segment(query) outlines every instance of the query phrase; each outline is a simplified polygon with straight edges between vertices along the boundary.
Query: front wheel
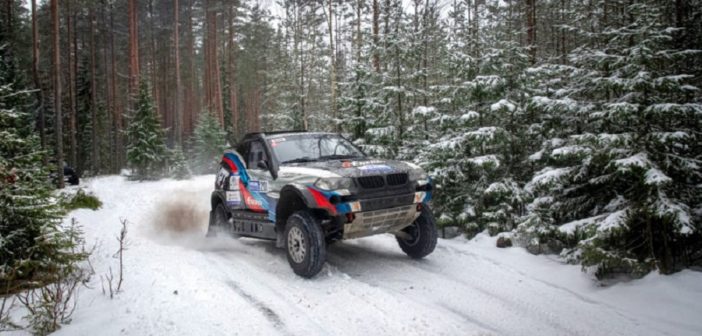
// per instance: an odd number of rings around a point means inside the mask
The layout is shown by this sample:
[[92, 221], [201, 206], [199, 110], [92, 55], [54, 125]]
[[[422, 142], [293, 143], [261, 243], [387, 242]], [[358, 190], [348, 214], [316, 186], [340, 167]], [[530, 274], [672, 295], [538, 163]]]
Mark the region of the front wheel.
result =
[[295, 273], [305, 278], [310, 278], [320, 272], [326, 259], [326, 253], [325, 238], [319, 220], [306, 210], [301, 210], [291, 215], [287, 221], [285, 231], [285, 245], [288, 262]]
[[420, 259], [432, 253], [437, 245], [438, 236], [435, 220], [430, 208], [426, 205], [422, 207], [420, 216], [409, 226], [401, 230], [406, 233], [405, 238], [396, 236], [400, 248], [410, 257], [416, 259]]

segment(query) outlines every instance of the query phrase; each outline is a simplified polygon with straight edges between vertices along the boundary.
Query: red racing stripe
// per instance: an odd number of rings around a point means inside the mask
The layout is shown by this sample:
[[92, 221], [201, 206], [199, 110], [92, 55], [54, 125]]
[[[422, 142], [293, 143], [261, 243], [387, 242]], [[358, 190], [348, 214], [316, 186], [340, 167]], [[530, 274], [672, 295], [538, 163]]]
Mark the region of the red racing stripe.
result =
[[314, 189], [315, 188], [308, 187], [308, 189], [311, 193], [316, 202], [318, 207], [325, 209], [332, 215], [336, 215], [337, 211], [335, 206], [331, 204], [329, 200], [319, 191]]
[[232, 173], [234, 173], [238, 172], [238, 169], [235, 163], [225, 156], [222, 159], [223, 162], [227, 163]]

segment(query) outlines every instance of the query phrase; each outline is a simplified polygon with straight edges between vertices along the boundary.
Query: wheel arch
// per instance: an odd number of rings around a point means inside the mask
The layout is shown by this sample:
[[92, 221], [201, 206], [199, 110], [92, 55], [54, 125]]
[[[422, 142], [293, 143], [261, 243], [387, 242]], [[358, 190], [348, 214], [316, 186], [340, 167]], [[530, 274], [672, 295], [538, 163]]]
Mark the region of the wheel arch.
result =
[[315, 204], [309, 192], [302, 186], [290, 184], [283, 187], [280, 192], [280, 198], [275, 210], [276, 212], [276, 232], [283, 232], [288, 218], [297, 211], [305, 209], [313, 209]]
[[210, 199], [211, 206], [211, 210], [213, 210], [220, 204], [226, 204], [223, 199], [223, 197], [219, 194], [221, 193], [214, 191], [211, 195], [211, 201]]

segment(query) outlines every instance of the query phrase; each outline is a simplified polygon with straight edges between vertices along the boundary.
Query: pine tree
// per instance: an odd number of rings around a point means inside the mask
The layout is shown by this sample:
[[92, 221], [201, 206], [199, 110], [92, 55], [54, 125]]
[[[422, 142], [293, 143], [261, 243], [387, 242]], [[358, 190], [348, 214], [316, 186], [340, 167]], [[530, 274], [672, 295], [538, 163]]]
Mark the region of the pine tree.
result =
[[179, 145], [176, 148], [170, 151], [169, 160], [170, 175], [176, 179], [180, 180], [187, 179], [191, 177], [191, 172], [182, 149]]
[[214, 172], [224, 149], [227, 147], [226, 133], [222, 128], [217, 120], [211, 113], [205, 112], [200, 115], [197, 121], [192, 140], [192, 166], [195, 173], [201, 174]]
[[702, 124], [702, 106], [699, 102], [699, 88], [692, 83], [694, 77], [678, 70], [700, 58], [700, 51], [677, 49], [671, 42], [677, 29], [664, 26], [663, 8], [652, 2], [632, 3], [625, 8], [629, 19], [621, 28], [605, 30], [596, 36], [604, 45], [604, 49], [585, 46], [574, 51], [570, 57], [573, 67], [569, 69], [570, 83], [554, 93], [551, 97], [535, 97], [532, 103], [542, 110], [557, 110], [563, 117], [559, 121], [567, 126], [565, 134], [546, 142], [535, 158], [545, 164], [528, 186], [540, 195], [533, 207], [546, 211], [537, 212], [525, 223], [526, 227], [538, 224], [570, 245], [564, 254], [572, 261], [593, 267], [598, 277], [620, 272], [642, 275], [653, 269], [669, 273], [694, 262], [694, 253], [702, 248], [701, 221], [699, 207], [701, 201], [699, 185], [702, 181], [700, 131]]
[[49, 168], [42, 164], [42, 156], [46, 154], [41, 151], [39, 139], [33, 132], [31, 120], [26, 112], [30, 105], [33, 92], [22, 88], [22, 80], [16, 77], [9, 81], [11, 74], [16, 73], [16, 66], [1, 47], [0, 50], [0, 293], [7, 291], [11, 292], [29, 285], [41, 285], [52, 280], [61, 271], [73, 267], [75, 261], [84, 257], [70, 252], [77, 242], [72, 232], [59, 228], [64, 211], [52, 195], [53, 188], [50, 183]]
[[166, 159], [167, 155], [167, 149], [165, 143], [165, 133], [161, 126], [154, 109], [153, 100], [151, 96], [151, 91], [146, 81], [141, 81], [139, 90], [139, 94], [136, 103], [136, 109], [134, 114], [130, 121], [126, 132], [129, 142], [127, 149], [127, 155], [128, 163], [135, 169], [134, 173], [134, 177], [140, 179], [150, 179], [157, 178], [162, 171], [163, 163]]

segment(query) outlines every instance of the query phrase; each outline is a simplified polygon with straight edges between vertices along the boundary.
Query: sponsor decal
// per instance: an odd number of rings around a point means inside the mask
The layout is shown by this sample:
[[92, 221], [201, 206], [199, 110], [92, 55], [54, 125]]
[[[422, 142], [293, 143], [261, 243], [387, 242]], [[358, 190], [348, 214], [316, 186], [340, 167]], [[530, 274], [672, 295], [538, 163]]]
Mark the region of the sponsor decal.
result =
[[234, 176], [230, 176], [229, 185], [229, 189], [232, 190], [239, 190], [239, 183], [240, 177], [237, 175], [232, 175]]
[[239, 192], [233, 192], [229, 191], [227, 192], [226, 193], [226, 201], [228, 205], [237, 205], [241, 203], [241, 196]]
[[271, 146], [272, 147], [276, 147], [279, 143], [284, 142], [287, 140], [284, 138], [273, 138], [275, 139], [271, 139], [269, 142]]
[[240, 179], [240, 190], [243, 196], [243, 201], [247, 208], [252, 209], [250, 210], [261, 212], [265, 211], [268, 206], [267, 202], [258, 193], [252, 194], [243, 183]]
[[426, 197], [426, 192], [416, 192], [415, 195], [414, 199], [414, 203], [420, 203], [424, 202], [424, 201]]
[[262, 205], [260, 201], [256, 200], [253, 196], [249, 195], [247, 195], [245, 201], [246, 205], [252, 208], [262, 208]]
[[382, 164], [386, 162], [382, 160], [367, 160], [365, 161], [353, 161], [352, 160], [351, 165], [355, 167], [359, 166], [372, 165]]
[[248, 189], [253, 192], [267, 192], [268, 190], [268, 181], [258, 180], [251, 180], [248, 185]]
[[378, 164], [370, 164], [372, 165], [367, 165], [359, 167], [360, 170], [370, 172], [370, 171], [375, 172], [385, 172], [393, 170], [390, 166]]

